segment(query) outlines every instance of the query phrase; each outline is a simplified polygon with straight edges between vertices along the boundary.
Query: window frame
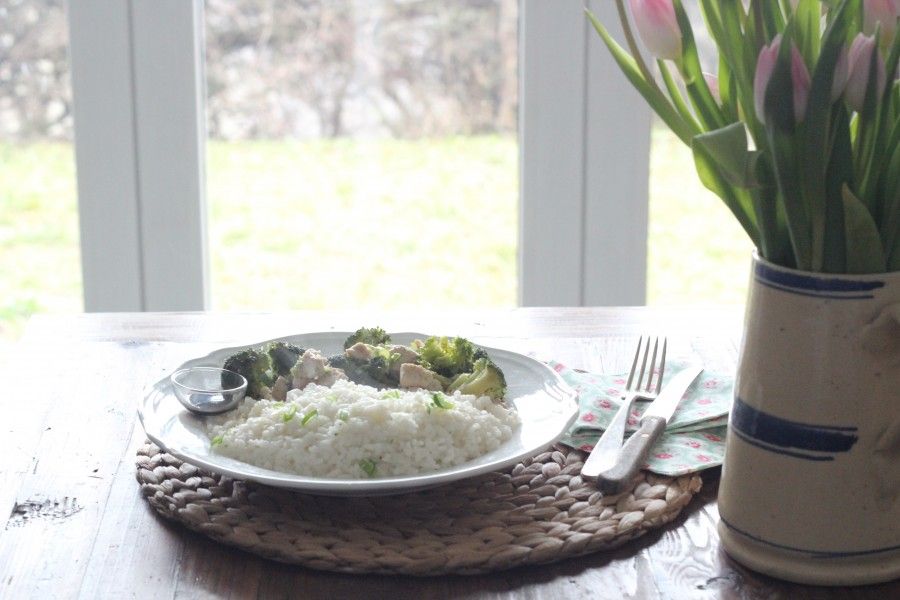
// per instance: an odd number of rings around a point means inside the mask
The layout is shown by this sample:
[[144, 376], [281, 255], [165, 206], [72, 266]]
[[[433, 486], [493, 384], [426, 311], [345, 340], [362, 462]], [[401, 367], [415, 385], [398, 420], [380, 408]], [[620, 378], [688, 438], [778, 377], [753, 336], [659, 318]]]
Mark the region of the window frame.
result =
[[85, 311], [155, 311], [200, 310], [207, 308], [209, 296], [205, 188], [205, 145], [203, 45], [203, 6], [201, 0], [82, 0], [68, 3], [68, 13], [84, 299]]
[[[85, 310], [90, 311], [143, 311], [204, 310], [210, 307], [205, 185], [204, 9], [202, 0], [82, 0], [68, 6]], [[520, 82], [520, 151], [519, 304], [528, 306], [629, 305], [645, 303], [650, 112], [625, 80], [585, 18], [581, 0], [520, 0], [519, 68]], [[617, 23], [613, 3], [593, 0], [587, 5], [606, 23]]]

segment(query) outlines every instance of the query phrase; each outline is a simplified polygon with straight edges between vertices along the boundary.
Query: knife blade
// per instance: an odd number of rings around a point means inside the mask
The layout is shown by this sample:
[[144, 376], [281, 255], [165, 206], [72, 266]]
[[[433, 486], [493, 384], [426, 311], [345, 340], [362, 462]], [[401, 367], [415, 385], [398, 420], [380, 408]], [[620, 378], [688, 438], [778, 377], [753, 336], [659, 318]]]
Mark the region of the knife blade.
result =
[[633, 396], [629, 395], [617, 410], [609, 424], [594, 447], [582, 466], [581, 473], [582, 479], [593, 480], [601, 473], [613, 467], [619, 458], [625, 435], [627, 420], [634, 402]]
[[645, 460], [650, 449], [663, 433], [667, 424], [687, 390], [703, 370], [702, 366], [695, 365], [686, 367], [672, 378], [642, 415], [639, 429], [623, 445], [613, 466], [597, 475], [598, 486], [603, 493], [612, 494], [620, 492], [631, 479]]

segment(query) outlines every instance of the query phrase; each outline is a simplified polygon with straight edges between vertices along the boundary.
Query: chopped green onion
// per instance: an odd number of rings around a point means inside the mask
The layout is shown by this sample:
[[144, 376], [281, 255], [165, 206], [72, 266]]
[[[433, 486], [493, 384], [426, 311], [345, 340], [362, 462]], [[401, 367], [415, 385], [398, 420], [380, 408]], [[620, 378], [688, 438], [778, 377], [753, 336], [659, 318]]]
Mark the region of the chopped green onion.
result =
[[313, 409], [307, 413], [303, 418], [300, 425], [304, 425], [308, 423], [311, 419], [317, 415], [317, 409]]
[[222, 435], [218, 435], [211, 440], [211, 446], [215, 446], [219, 445], [223, 443], [223, 437]]
[[341, 409], [338, 413], [337, 417], [342, 421], [346, 422], [349, 418], [349, 413], [345, 410]]
[[297, 406], [292, 404], [282, 416], [282, 419], [285, 423], [291, 421], [295, 415], [297, 411]]
[[382, 399], [386, 399], [390, 398], [399, 399], [401, 396], [401, 392], [395, 389], [387, 391], [382, 394]]
[[359, 461], [359, 465], [361, 469], [365, 472], [367, 476], [372, 477], [374, 476], [376, 469], [376, 463], [373, 461], [368, 459], [364, 459]]
[[454, 408], [454, 404], [445, 398], [442, 394], [438, 393], [434, 393], [432, 396], [432, 404], [436, 407], [441, 409], [448, 410]]

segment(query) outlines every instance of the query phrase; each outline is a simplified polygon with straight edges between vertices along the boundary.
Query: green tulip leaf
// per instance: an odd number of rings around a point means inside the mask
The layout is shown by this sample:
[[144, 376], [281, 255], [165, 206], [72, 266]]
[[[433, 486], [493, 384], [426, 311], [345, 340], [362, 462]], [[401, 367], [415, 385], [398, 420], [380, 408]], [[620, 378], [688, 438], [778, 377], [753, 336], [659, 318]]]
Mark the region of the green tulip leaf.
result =
[[797, 39], [797, 45], [807, 65], [815, 64], [816, 57], [819, 55], [820, 33], [821, 5], [818, 0], [799, 0], [791, 18], [795, 23]]
[[888, 258], [888, 263], [892, 266], [891, 270], [896, 270], [897, 264], [900, 260], [900, 212], [900, 147], [894, 147], [883, 178], [882, 195], [882, 218], [880, 226], [880, 230]]
[[[837, 134], [846, 129], [845, 119], [840, 115], [833, 119], [831, 96], [836, 65], [839, 60], [847, 33], [847, 19], [842, 16], [847, 9], [844, 3], [837, 18], [826, 28], [818, 60], [812, 73], [805, 120], [798, 129], [800, 142], [805, 150], [803, 158], [799, 163], [800, 174], [805, 196], [810, 204], [812, 244], [812, 268], [816, 271], [841, 271], [844, 260], [843, 211], [840, 188], [849, 180], [849, 173], [843, 171], [841, 164], [829, 166], [829, 145], [836, 148], [840, 143], [840, 135], [829, 137], [833, 120], [838, 120]], [[801, 11], [808, 12], [814, 4], [817, 28], [818, 24], [819, 7], [817, 2], [800, 2], [794, 17], [799, 18]], [[832, 174], [843, 176], [838, 182], [832, 181]], [[838, 147], [833, 154], [843, 159]]]
[[764, 113], [767, 127], [775, 127], [784, 132], [793, 133], [795, 128], [794, 91], [792, 72], [792, 53], [793, 41], [791, 37], [792, 33], [790, 27], [784, 34], [773, 71], [765, 89], [764, 100]]
[[874, 220], [866, 207], [853, 193], [848, 186], [843, 187], [843, 196], [846, 236], [846, 272], [852, 274], [880, 273], [886, 271], [886, 262], [884, 250], [878, 230]]
[[743, 188], [749, 188], [757, 186], [752, 171], [751, 154], [748, 150], [748, 144], [745, 126], [742, 122], [737, 122], [720, 129], [695, 136], [692, 141], [692, 147], [701, 146], [706, 156], [717, 164], [721, 173], [728, 183]]
[[844, 107], [839, 107], [833, 114], [831, 141], [831, 150], [824, 182], [824, 205], [825, 225], [823, 259], [823, 272], [844, 273], [846, 269], [846, 239], [844, 218], [843, 191], [844, 185], [853, 185], [852, 150], [852, 142], [849, 129], [849, 115]]
[[900, 236], [896, 236], [895, 239], [894, 247], [889, 250], [889, 259], [886, 267], [886, 271], [891, 272], [895, 272], [900, 271]]
[[777, 127], [767, 123], [767, 139], [772, 158], [772, 163], [780, 201], [778, 206], [783, 210], [790, 242], [794, 255], [797, 268], [804, 270], [813, 270], [812, 227], [811, 217], [798, 169], [798, 162], [802, 154], [802, 149], [798, 149], [796, 139], [791, 135], [782, 131]]

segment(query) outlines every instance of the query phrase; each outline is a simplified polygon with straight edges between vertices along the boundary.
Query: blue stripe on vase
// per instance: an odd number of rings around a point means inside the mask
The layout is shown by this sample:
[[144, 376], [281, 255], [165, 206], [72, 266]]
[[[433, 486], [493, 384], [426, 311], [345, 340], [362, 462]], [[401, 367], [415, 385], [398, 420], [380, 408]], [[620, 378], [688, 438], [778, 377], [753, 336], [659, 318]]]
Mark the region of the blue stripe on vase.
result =
[[[742, 439], [756, 441], [758, 446], [774, 452], [797, 454], [804, 454], [809, 452], [838, 453], [848, 452], [858, 440], [857, 428], [852, 426], [832, 426], [803, 423], [782, 418], [762, 411], [748, 404], [737, 396], [732, 409], [731, 424], [732, 429], [741, 434]], [[801, 456], [797, 458], [806, 458], [810, 460], [823, 460], [812, 455]]]
[[822, 559], [834, 559], [867, 556], [900, 551], [900, 545], [872, 549], [859, 551], [824, 551], [800, 548], [783, 544], [772, 542], [743, 530], [735, 526], [720, 515], [720, 520], [731, 530], [754, 541], [783, 550], [800, 553], [804, 554], [811, 558]]
[[823, 455], [809, 454], [785, 449], [761, 442], [748, 436], [739, 430], [733, 428], [732, 433], [749, 444], [768, 451], [778, 454], [806, 460], [821, 462], [834, 461], [834, 455]]
[[828, 298], [845, 299], [872, 298], [873, 291], [884, 287], [885, 283], [881, 281], [854, 281], [831, 277], [786, 272], [778, 270], [761, 262], [756, 262], [754, 271], [755, 279], [759, 282], [781, 290]]
[[798, 295], [820, 298], [843, 300], [866, 299], [870, 299], [874, 298], [874, 294], [869, 293], [855, 294], [844, 294], [817, 292], [810, 292], [772, 283], [756, 277], [756, 281], [768, 287]]

